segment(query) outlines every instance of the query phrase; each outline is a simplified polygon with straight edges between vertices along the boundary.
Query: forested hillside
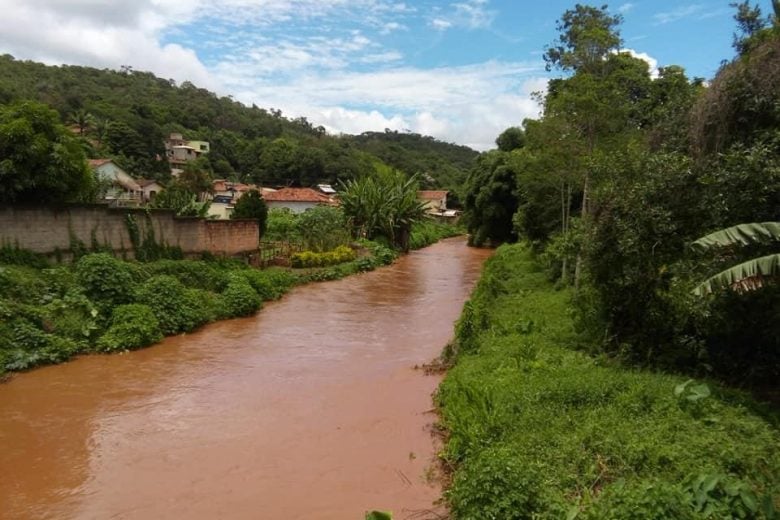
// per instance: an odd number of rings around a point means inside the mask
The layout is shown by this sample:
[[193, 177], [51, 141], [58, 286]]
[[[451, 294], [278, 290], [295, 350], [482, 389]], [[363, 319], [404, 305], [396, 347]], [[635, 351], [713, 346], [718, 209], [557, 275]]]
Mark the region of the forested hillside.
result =
[[425, 187], [458, 188], [477, 153], [466, 147], [449, 144], [416, 134], [392, 132], [369, 133], [359, 136], [333, 136], [303, 118], [291, 119], [272, 108], [248, 107], [228, 97], [222, 97], [187, 82], [177, 85], [175, 81], [128, 68], [118, 71], [78, 66], [50, 66], [28, 61], [19, 61], [7, 55], [0, 57], [0, 105], [22, 100], [33, 100], [50, 105], [60, 114], [61, 121], [83, 135], [87, 156], [110, 156], [135, 175], [166, 180], [169, 174], [167, 162], [156, 159], [164, 156], [163, 138], [172, 132], [179, 132], [189, 139], [210, 141], [211, 151], [203, 167], [214, 176], [270, 185], [279, 184], [307, 185], [353, 178], [361, 172], [373, 171], [373, 163], [380, 160], [409, 174], [421, 173]]

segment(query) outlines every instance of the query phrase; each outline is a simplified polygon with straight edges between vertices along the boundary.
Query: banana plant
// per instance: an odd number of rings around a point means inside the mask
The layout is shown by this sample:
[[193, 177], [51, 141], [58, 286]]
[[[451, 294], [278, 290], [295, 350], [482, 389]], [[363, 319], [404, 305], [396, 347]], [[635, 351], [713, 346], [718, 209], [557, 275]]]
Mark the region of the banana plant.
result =
[[[695, 287], [693, 292], [700, 296], [711, 293], [717, 290], [727, 287], [738, 292], [745, 292], [757, 289], [765, 285], [770, 280], [780, 278], [780, 253], [774, 253], [756, 258], [753, 258], [715, 274]], [[704, 252], [712, 250], [747, 246], [757, 244], [780, 243], [780, 222], [762, 222], [741, 224], [717, 231], [700, 238], [692, 243], [691, 247], [696, 250]]]

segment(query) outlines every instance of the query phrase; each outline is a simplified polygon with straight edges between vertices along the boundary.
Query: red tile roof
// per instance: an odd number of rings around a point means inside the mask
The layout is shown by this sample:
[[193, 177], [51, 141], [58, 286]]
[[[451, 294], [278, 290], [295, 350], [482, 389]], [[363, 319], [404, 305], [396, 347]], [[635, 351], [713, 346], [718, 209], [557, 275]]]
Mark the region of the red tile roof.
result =
[[420, 190], [422, 191], [418, 191], [418, 198], [426, 200], [436, 200], [441, 199], [447, 196], [448, 192], [449, 191]]
[[264, 199], [268, 201], [285, 202], [308, 202], [328, 204], [332, 202], [330, 197], [314, 190], [310, 188], [291, 188], [282, 188], [273, 192], [268, 192], [263, 194]]

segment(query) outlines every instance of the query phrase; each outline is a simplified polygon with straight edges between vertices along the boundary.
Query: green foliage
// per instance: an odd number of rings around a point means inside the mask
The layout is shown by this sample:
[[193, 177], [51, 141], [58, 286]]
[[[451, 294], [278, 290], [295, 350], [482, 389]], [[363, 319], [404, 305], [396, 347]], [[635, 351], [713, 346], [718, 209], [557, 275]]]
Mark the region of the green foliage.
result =
[[228, 280], [228, 276], [224, 269], [215, 264], [210, 262], [190, 260], [169, 260], [165, 259], [149, 263], [144, 265], [144, 269], [151, 275], [170, 275], [176, 278], [184, 285], [190, 288], [202, 289], [213, 292], [220, 292], [227, 286]]
[[142, 304], [127, 304], [115, 307], [113, 311], [110, 326], [104, 335], [100, 337], [96, 345], [97, 350], [104, 352], [110, 352], [135, 349], [147, 346], [162, 340], [163, 336], [160, 328], [160, 324], [152, 308]]
[[577, 4], [574, 9], [567, 10], [558, 22], [556, 28], [559, 34], [558, 40], [546, 49], [544, 57], [548, 70], [557, 67], [565, 71], [581, 71], [587, 73], [594, 73], [604, 66], [604, 59], [613, 52], [619, 49], [622, 43], [618, 27], [622, 22], [622, 16], [609, 14], [606, 4], [600, 8]]
[[256, 190], [251, 190], [239, 198], [234, 207], [231, 217], [235, 219], [243, 218], [258, 219], [260, 231], [260, 237], [264, 234], [266, 229], [268, 216], [268, 208], [260, 192]]
[[135, 301], [151, 308], [159, 323], [160, 331], [165, 335], [170, 335], [182, 332], [188, 332], [208, 321], [208, 315], [197, 297], [198, 293], [188, 289], [175, 277], [168, 275], [157, 275], [150, 278], [138, 287], [135, 296]]
[[593, 358], [573, 349], [579, 342], [569, 312], [570, 290], [555, 291], [525, 245], [501, 246], [487, 264], [456, 331], [456, 342], [461, 348], [436, 397], [449, 435], [443, 457], [455, 467], [452, 486], [446, 494], [455, 518], [684, 518], [772, 518], [771, 501], [779, 499], [780, 438], [772, 417], [756, 413], [758, 406], [742, 395], [709, 383], [621, 367], [602, 357]]
[[143, 276], [142, 271], [128, 263], [115, 258], [108, 253], [97, 253], [84, 256], [75, 265], [78, 282], [84, 289], [85, 293], [89, 298], [102, 305], [113, 306], [132, 302], [134, 288]]
[[34, 252], [19, 248], [17, 243], [13, 245], [5, 244], [0, 245], [0, 263], [7, 264], [23, 265], [41, 269], [48, 266], [48, 261], [45, 256]]
[[297, 242], [300, 240], [298, 222], [298, 215], [285, 208], [271, 208], [268, 213], [266, 232], [263, 236], [264, 240]]
[[238, 272], [251, 286], [263, 301], [277, 300], [289, 290], [293, 286], [297, 283], [298, 279], [296, 275], [287, 270], [278, 268], [264, 269], [266, 270], [247, 269]]
[[384, 511], [370, 511], [372, 512], [367, 512], [365, 516], [365, 520], [392, 520], [392, 512]]
[[342, 208], [356, 237], [371, 240], [382, 236], [393, 246], [405, 251], [409, 249], [409, 236], [413, 224], [421, 220], [425, 213], [424, 204], [417, 198], [418, 184], [416, 176], [409, 178], [399, 171], [378, 167], [375, 175], [347, 181], [339, 194]]
[[177, 216], [196, 217], [207, 217], [210, 201], [198, 202], [197, 194], [193, 193], [187, 188], [177, 183], [169, 186], [158, 194], [150, 203], [151, 207], [163, 209], [169, 209], [175, 212]]
[[87, 166], [84, 154], [78, 142], [60, 122], [57, 112], [44, 105], [32, 101], [0, 106], [0, 178], [4, 179], [0, 185], [0, 203], [22, 202], [27, 203], [60, 203], [92, 200], [93, 195], [93, 177]]
[[321, 253], [317, 253], [312, 251], [306, 251], [292, 255], [291, 259], [292, 267], [296, 268], [319, 267], [325, 267], [351, 261], [356, 258], [356, 254], [354, 250], [347, 246], [340, 246], [333, 250]]
[[525, 133], [523, 129], [518, 127], [510, 127], [503, 131], [496, 139], [496, 144], [499, 150], [503, 152], [510, 152], [514, 150], [524, 148], [526, 141]]
[[444, 238], [448, 238], [462, 234], [463, 231], [452, 225], [431, 220], [421, 220], [413, 225], [411, 230], [409, 243], [410, 249], [419, 249], [432, 244]]
[[261, 308], [262, 304], [261, 299], [250, 284], [247, 279], [239, 274], [232, 274], [229, 279], [228, 285], [222, 294], [221, 300], [224, 307], [225, 316], [234, 317], [247, 316], [252, 314]]
[[481, 155], [476, 165], [469, 174], [465, 187], [464, 209], [463, 218], [470, 234], [470, 244], [479, 246], [489, 243], [499, 243], [516, 239], [513, 227], [512, 219], [518, 208], [519, 202], [517, 191], [517, 174], [509, 160], [508, 154], [495, 151]]
[[341, 208], [326, 206], [319, 206], [307, 210], [296, 217], [296, 236], [300, 237], [304, 248], [317, 252], [329, 251], [349, 243], [350, 237], [345, 216]]

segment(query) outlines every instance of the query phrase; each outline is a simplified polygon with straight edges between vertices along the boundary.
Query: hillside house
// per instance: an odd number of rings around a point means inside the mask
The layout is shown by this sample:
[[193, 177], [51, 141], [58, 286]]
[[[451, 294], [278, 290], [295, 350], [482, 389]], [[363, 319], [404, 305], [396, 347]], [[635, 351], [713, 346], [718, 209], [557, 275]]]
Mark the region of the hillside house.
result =
[[113, 205], [122, 206], [139, 206], [143, 201], [143, 189], [136, 180], [117, 165], [110, 159], [91, 159], [87, 162], [98, 180], [107, 182], [108, 186], [103, 196], [103, 200]]
[[181, 169], [186, 162], [194, 160], [206, 153], [210, 152], [210, 143], [203, 141], [192, 141], [184, 139], [183, 135], [179, 133], [172, 133], [164, 142], [166, 153], [166, 157], [172, 168], [177, 169]]
[[441, 215], [447, 211], [447, 199], [448, 191], [421, 190], [423, 191], [418, 191], [418, 199], [424, 203], [426, 211], [430, 214]]
[[143, 202], [147, 203], [153, 200], [165, 187], [156, 180], [146, 179], [137, 179], [137, 184], [141, 187], [142, 191], [142, 198]]
[[311, 188], [296, 188], [288, 187], [273, 191], [263, 192], [263, 196], [269, 209], [278, 208], [284, 208], [288, 209], [293, 213], [302, 213], [307, 210], [322, 205], [336, 205], [334, 198]]

